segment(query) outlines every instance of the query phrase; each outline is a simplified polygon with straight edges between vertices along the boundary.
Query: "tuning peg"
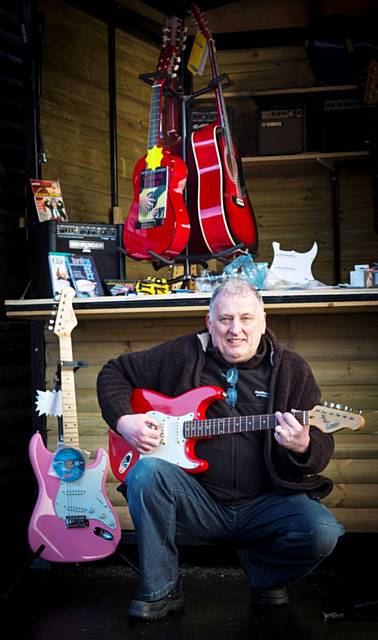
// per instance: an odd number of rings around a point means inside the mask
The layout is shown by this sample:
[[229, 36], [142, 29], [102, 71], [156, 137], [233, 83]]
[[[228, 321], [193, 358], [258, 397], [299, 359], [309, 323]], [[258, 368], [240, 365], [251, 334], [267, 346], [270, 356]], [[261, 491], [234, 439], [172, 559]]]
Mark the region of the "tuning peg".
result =
[[335, 404], [332, 402], [330, 402], [329, 405], [330, 408], [335, 408]]
[[181, 57], [179, 56], [178, 55], [176, 59], [177, 63], [180, 63], [181, 61]]
[[340, 411], [344, 410], [344, 405], [340, 403], [337, 403], [335, 406], [335, 408], [338, 410], [342, 410]]
[[172, 73], [171, 76], [172, 78], [176, 78], [177, 77], [177, 73]]
[[363, 411], [362, 410], [358, 410], [358, 414], [361, 415], [363, 415]]

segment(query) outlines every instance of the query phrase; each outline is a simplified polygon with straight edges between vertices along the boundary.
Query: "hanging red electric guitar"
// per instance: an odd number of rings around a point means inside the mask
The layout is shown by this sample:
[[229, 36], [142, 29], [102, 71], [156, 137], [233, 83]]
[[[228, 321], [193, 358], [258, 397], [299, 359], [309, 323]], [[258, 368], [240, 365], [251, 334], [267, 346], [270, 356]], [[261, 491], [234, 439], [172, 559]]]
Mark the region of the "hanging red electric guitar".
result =
[[178, 31], [176, 23], [174, 33], [170, 28], [168, 21], [164, 30], [164, 42], [160, 55], [155, 79], [152, 88], [147, 153], [135, 165], [133, 177], [134, 192], [133, 201], [123, 229], [123, 243], [128, 255], [135, 259], [156, 261], [156, 256], [151, 255], [151, 251], [165, 258], [172, 258], [180, 254], [188, 243], [190, 231], [190, 223], [183, 195], [187, 177], [187, 167], [182, 158], [173, 155], [169, 149], [162, 147], [162, 108], [163, 90], [168, 81], [174, 74], [179, 48], [175, 41]]
[[[191, 3], [191, 9], [200, 30], [206, 38], [213, 80], [215, 80], [214, 88], [218, 117], [215, 123], [207, 124], [193, 132], [191, 140], [198, 181], [198, 189], [196, 207], [198, 221], [203, 239], [208, 251], [214, 253], [229, 249], [240, 243], [253, 254], [257, 253], [258, 239], [257, 224], [245, 186], [239, 154], [232, 140], [221, 83], [216, 81], [220, 76], [216, 57], [214, 40], [205, 25], [201, 13], [196, 5]], [[196, 240], [199, 234], [194, 231], [189, 246], [190, 251], [198, 251]]]
[[107, 557], [115, 552], [121, 537], [121, 529], [117, 515], [106, 494], [105, 485], [108, 468], [108, 457], [104, 449], [98, 449], [95, 459], [87, 465], [79, 446], [72, 352], [71, 332], [77, 323], [71, 302], [76, 293], [70, 286], [62, 289], [56, 318], [54, 331], [59, 338], [60, 354], [62, 373], [63, 443], [53, 454], [45, 446], [39, 432], [32, 436], [29, 447], [29, 456], [39, 487], [38, 498], [29, 523], [28, 536], [30, 547], [44, 559], [55, 562], [88, 562]]
[[[161, 426], [161, 444], [149, 454], [141, 454], [122, 437], [109, 429], [109, 453], [111, 467], [115, 476], [122, 481], [140, 458], [146, 455], [160, 458], [179, 466], [189, 473], [202, 473], [208, 468], [208, 462], [197, 458], [195, 454], [195, 446], [198, 439], [237, 433], [268, 430], [273, 430], [278, 424], [275, 414], [228, 417], [212, 419], [204, 418], [209, 405], [218, 400], [224, 399], [225, 392], [222, 388], [211, 386], [203, 386], [176, 397], [169, 397], [153, 391], [139, 388], [134, 390], [130, 401], [135, 413], [145, 413], [153, 416]], [[362, 415], [337, 408], [318, 405], [309, 411], [292, 411], [301, 424], [308, 424], [319, 429], [325, 433], [332, 433], [345, 428], [357, 430], [364, 426], [365, 421]]]

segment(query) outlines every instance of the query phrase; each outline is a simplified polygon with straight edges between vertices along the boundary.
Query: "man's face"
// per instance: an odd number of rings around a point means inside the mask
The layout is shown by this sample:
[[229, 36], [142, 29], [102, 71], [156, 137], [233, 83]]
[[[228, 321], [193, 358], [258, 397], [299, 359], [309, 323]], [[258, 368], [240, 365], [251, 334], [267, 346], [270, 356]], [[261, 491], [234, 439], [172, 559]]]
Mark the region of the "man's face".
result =
[[233, 364], [247, 361], [255, 355], [262, 335], [266, 330], [265, 314], [259, 302], [253, 293], [246, 288], [234, 295], [229, 292], [225, 295], [220, 293], [215, 300], [211, 316], [207, 314], [206, 321], [207, 327], [212, 339], [213, 344], [227, 361]]

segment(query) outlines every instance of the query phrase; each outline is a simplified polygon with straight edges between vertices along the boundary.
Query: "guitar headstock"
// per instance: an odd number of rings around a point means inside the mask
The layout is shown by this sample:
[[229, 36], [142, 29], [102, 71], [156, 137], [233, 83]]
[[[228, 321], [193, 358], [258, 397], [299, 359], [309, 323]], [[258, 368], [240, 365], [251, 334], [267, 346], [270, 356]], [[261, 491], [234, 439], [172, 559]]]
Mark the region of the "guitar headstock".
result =
[[355, 431], [362, 429], [365, 424], [365, 419], [361, 414], [343, 405], [330, 403], [331, 404], [320, 405], [316, 406], [308, 412], [309, 416], [309, 424], [318, 428], [325, 433], [332, 433], [345, 428]]
[[190, 3], [190, 11], [195, 21], [198, 28], [207, 41], [212, 38], [212, 36], [208, 27], [207, 21], [204, 13], [200, 11], [199, 7], [194, 3]]
[[166, 18], [163, 29], [163, 45], [161, 49], [157, 69], [157, 73], [172, 78], [176, 77], [181, 59], [179, 55], [184, 48], [184, 42], [186, 38], [187, 29], [183, 28], [183, 21], [174, 15], [172, 18]]
[[72, 331], [78, 323], [74, 311], [72, 302], [75, 295], [75, 290], [71, 287], [64, 287], [59, 295], [58, 309], [57, 310], [54, 328], [54, 332], [57, 336], [62, 337], [70, 336]]

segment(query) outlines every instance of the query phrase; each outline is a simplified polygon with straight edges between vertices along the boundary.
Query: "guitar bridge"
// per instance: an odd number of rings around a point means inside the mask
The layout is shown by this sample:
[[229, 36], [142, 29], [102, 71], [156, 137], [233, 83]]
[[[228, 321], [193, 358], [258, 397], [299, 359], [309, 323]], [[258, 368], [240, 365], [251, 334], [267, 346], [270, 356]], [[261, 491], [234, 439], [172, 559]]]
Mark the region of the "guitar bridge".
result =
[[67, 528], [85, 528], [89, 527], [89, 520], [84, 516], [66, 516], [65, 521], [66, 519], [66, 524]]

